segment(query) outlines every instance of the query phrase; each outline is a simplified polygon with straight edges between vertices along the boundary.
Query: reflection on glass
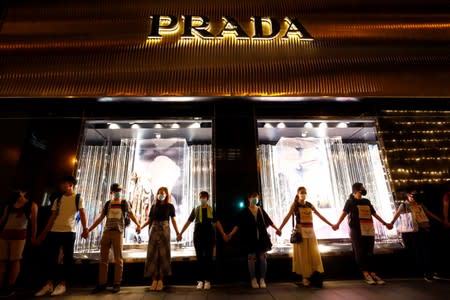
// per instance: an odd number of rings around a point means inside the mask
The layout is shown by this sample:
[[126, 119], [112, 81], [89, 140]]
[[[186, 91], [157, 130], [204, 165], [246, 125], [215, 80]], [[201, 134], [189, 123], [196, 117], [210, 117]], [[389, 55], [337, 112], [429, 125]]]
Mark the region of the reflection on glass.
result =
[[[264, 205], [276, 224], [280, 224], [293, 201], [298, 187], [305, 186], [308, 190], [308, 201], [315, 205], [328, 220], [335, 222], [341, 213], [345, 202], [351, 192], [351, 187], [354, 182], [363, 182], [368, 190], [368, 195], [378, 214], [387, 220], [392, 219], [394, 203], [391, 192], [386, 180], [377, 145], [365, 143], [342, 143], [341, 138], [287, 138], [281, 137], [276, 145], [260, 145], [259, 154], [261, 169], [261, 180]], [[344, 221], [340, 229], [336, 232], [318, 218], [313, 218], [317, 239], [348, 239], [348, 226]], [[388, 230], [376, 221], [376, 240], [387, 241], [398, 238], [396, 232]], [[289, 243], [290, 227], [289, 222], [281, 237], [273, 237], [275, 243], [280, 247], [285, 247]]]
[[[83, 195], [88, 223], [91, 224], [100, 213], [109, 196], [109, 186], [116, 182], [121, 184], [124, 188], [123, 192], [138, 220], [142, 223], [146, 221], [150, 207], [153, 202], [157, 189], [162, 186], [168, 187], [176, 210], [176, 216], [180, 224], [186, 220], [191, 210], [197, 203], [197, 195], [202, 189], [212, 193], [212, 158], [211, 145], [194, 145], [188, 146], [186, 140], [182, 138], [171, 138], [167, 139], [121, 139], [120, 145], [114, 146], [110, 143], [98, 146], [84, 145], [81, 151], [78, 173], [79, 183], [76, 190]], [[87, 254], [98, 251], [102, 232], [102, 224], [92, 232], [87, 240], [81, 239], [78, 231], [75, 247], [75, 252]], [[135, 226], [133, 222], [126, 228], [124, 241], [128, 248], [140, 248], [139, 244], [145, 246], [148, 239], [148, 230], [143, 230], [138, 236], [135, 231]], [[188, 230], [184, 235], [184, 240], [180, 243], [175, 242], [175, 232], [171, 233], [173, 243], [182, 246], [192, 246], [192, 232]]]

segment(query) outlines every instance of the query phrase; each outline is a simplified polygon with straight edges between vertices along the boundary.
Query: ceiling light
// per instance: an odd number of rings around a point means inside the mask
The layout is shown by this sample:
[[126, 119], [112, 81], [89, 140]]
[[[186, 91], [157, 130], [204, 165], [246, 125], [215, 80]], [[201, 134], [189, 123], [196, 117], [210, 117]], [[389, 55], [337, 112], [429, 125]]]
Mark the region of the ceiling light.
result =
[[308, 122], [304, 124], [304, 128], [313, 128], [313, 124], [310, 122]]
[[194, 122], [196, 123], [192, 123], [192, 124], [187, 127], [189, 128], [201, 128], [201, 124], [198, 122]]
[[108, 128], [111, 129], [120, 129], [120, 126], [116, 123], [108, 123]]
[[135, 123], [131, 125], [131, 128], [134, 129], [139, 129], [140, 127], [140, 125], [136, 123]]
[[178, 123], [173, 123], [171, 126], [171, 128], [177, 129], [181, 127], [180, 126]]
[[348, 127], [347, 123], [343, 122], [339, 122], [341, 123], [338, 123], [336, 127], [339, 128], [347, 128]]
[[321, 122], [318, 127], [321, 129], [324, 129], [328, 127], [327, 123], [325, 122]]
[[154, 126], [154, 128], [159, 128], [159, 129], [164, 127], [159, 123], [156, 123]]
[[264, 126], [264, 128], [273, 128], [273, 125], [269, 123], [265, 123]]
[[277, 124], [277, 128], [286, 128], [286, 125], [282, 122], [281, 122]]

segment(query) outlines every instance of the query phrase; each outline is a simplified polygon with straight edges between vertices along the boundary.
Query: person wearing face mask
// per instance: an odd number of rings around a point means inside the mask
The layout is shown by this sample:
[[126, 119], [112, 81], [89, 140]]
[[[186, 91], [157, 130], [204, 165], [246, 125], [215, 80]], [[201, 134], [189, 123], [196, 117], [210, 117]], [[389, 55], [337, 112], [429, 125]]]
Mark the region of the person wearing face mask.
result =
[[302, 284], [305, 286], [310, 286], [310, 280], [309, 279], [314, 272], [324, 273], [324, 270], [319, 250], [317, 241], [313, 227], [312, 213], [314, 213], [323, 221], [330, 226], [334, 225], [320, 214], [310, 202], [306, 201], [307, 191], [305, 187], [299, 187], [293, 203], [279, 228], [280, 232], [290, 218], [295, 218], [296, 222], [295, 228], [297, 232], [300, 232], [302, 236], [302, 243], [293, 243], [292, 271], [297, 274], [302, 276]]
[[345, 204], [341, 215], [337, 223], [332, 226], [333, 230], [338, 230], [341, 223], [346, 216], [348, 216], [348, 222], [350, 230], [350, 236], [352, 243], [353, 252], [357, 263], [365, 281], [371, 285], [386, 283], [373, 271], [373, 261], [374, 239], [375, 233], [372, 216], [374, 217], [385, 226], [389, 229], [392, 229], [392, 225], [385, 222], [381, 217], [377, 215], [375, 210], [371, 203], [367, 198], [362, 198], [368, 193], [362, 183], [357, 182], [352, 185], [352, 192]]
[[179, 235], [178, 227], [175, 217], [175, 209], [172, 203], [170, 203], [170, 195], [167, 187], [160, 187], [157, 192], [157, 198], [156, 203], [151, 206], [148, 219], [141, 227], [141, 229], [148, 225], [149, 225], [149, 236], [144, 276], [153, 279], [149, 289], [152, 291], [159, 291], [163, 290], [163, 280], [165, 275], [172, 275], [171, 262], [170, 231], [169, 222], [170, 220], [177, 236]]
[[111, 248], [113, 249], [115, 266], [114, 271], [114, 279], [112, 292], [116, 293], [120, 291], [120, 285], [122, 280], [123, 266], [123, 234], [125, 227], [125, 214], [129, 215], [131, 220], [137, 225], [136, 230], [139, 231], [140, 226], [135, 216], [129, 207], [127, 200], [122, 198], [122, 187], [117, 183], [115, 183], [110, 186], [110, 191], [111, 199], [106, 202], [100, 215], [82, 236], [83, 238], [87, 238], [89, 233], [95, 229], [103, 220], [106, 216], [106, 222], [102, 234], [100, 245], [99, 277], [97, 286], [92, 291], [93, 294], [101, 292], [106, 290], [109, 259], [109, 253]]
[[179, 234], [177, 237], [177, 241], [182, 241], [182, 235], [191, 223], [195, 221], [194, 234], [194, 244], [198, 266], [198, 272], [199, 280], [196, 288], [199, 290], [203, 289], [208, 290], [211, 288], [211, 280], [213, 268], [213, 251], [215, 243], [215, 232], [214, 227], [216, 226], [221, 233], [224, 234], [221, 226], [216, 221], [215, 212], [212, 206], [208, 204], [209, 198], [209, 193], [205, 191], [201, 191], [199, 194], [199, 205], [192, 209], [191, 213]]
[[399, 206], [390, 224], [393, 225], [402, 213], [411, 213], [413, 222], [413, 230], [410, 232], [402, 232], [402, 237], [406, 249], [412, 258], [411, 261], [415, 260], [416, 265], [423, 274], [425, 282], [432, 282], [434, 273], [433, 267], [431, 250], [432, 238], [430, 230], [430, 219], [433, 219], [445, 226], [445, 221], [440, 218], [427, 209], [422, 203], [417, 202], [417, 192], [412, 188], [408, 188], [406, 192], [406, 201]]
[[[266, 228], [270, 226], [275, 229], [277, 234], [280, 234], [279, 229], [275, 226], [265, 210], [257, 205], [259, 202], [260, 197], [258, 193], [254, 192], [247, 196], [247, 207], [238, 215], [237, 224], [230, 233], [224, 236], [224, 240], [228, 242], [239, 229], [242, 235], [242, 244], [246, 251], [248, 260], [248, 268], [250, 275], [252, 288], [266, 288], [265, 277], [267, 269], [267, 257], [266, 252], [271, 250], [271, 246], [270, 237]], [[256, 261], [259, 260], [259, 272], [260, 276], [259, 285], [256, 277]]]

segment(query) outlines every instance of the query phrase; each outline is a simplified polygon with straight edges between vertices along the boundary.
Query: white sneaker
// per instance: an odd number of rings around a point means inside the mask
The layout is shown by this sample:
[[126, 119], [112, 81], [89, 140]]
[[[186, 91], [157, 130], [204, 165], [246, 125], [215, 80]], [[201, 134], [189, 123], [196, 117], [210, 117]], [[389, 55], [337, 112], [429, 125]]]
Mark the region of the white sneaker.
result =
[[375, 285], [376, 283], [370, 274], [363, 274], [364, 278], [367, 284], [368, 283], [370, 285]]
[[204, 286], [203, 281], [198, 281], [198, 283], [196, 289], [199, 290], [203, 289]]
[[376, 283], [376, 284], [381, 285], [385, 284], [385, 281], [380, 278], [380, 277], [376, 275], [373, 275], [371, 276]]
[[62, 284], [58, 284], [55, 288], [51, 294], [51, 296], [58, 296], [64, 294], [66, 291], [66, 286]]
[[261, 278], [260, 281], [259, 285], [261, 289], [262, 288], [266, 288], [267, 287], [265, 282], [264, 278]]
[[157, 280], [153, 280], [151, 286], [149, 288], [150, 291], [152, 291], [156, 290], [157, 285], [158, 281]]
[[257, 282], [256, 278], [254, 278], [251, 280], [251, 284], [252, 288], [256, 289], [260, 287], [259, 286]]
[[204, 285], [204, 289], [207, 290], [209, 290], [211, 287], [211, 285], [209, 281], [205, 281]]
[[310, 282], [307, 278], [303, 278], [302, 281], [303, 286], [307, 287], [310, 286]]
[[51, 284], [47, 284], [45, 285], [37, 292], [36, 292], [34, 296], [39, 297], [40, 297], [53, 292], [53, 285]]
[[156, 288], [156, 291], [162, 291], [163, 289], [163, 282], [162, 280], [158, 280]]

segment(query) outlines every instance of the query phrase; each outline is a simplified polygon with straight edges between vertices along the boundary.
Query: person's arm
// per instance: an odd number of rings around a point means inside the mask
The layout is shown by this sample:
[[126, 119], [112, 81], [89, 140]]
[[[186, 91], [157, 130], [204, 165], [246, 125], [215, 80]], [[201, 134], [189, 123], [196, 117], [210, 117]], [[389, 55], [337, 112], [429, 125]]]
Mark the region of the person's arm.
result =
[[0, 224], [4, 224], [4, 222], [8, 221], [6, 220], [8, 213], [8, 209], [9, 209], [7, 205], [4, 210], [3, 214], [0, 220]]
[[294, 212], [294, 205], [291, 205], [289, 212], [287, 213], [282, 222], [280, 226], [279, 227], [279, 228], [280, 234], [282, 230]]
[[389, 229], [392, 229], [393, 225], [384, 221], [378, 214], [374, 213], [375, 214], [372, 214], [377, 220]]
[[449, 214], [448, 216], [449, 209], [450, 193], [446, 193], [443, 198], [443, 213], [444, 221], [447, 225], [449, 222]]
[[182, 235], [189, 226], [191, 223], [191, 221], [187, 220], [182, 229], [177, 236], [177, 241], [180, 241], [182, 239]]
[[324, 216], [319, 213], [317, 209], [313, 208], [313, 212], [324, 222], [330, 226], [331, 226], [332, 228], [333, 224], [327, 220]]
[[224, 240], [226, 236], [226, 234], [220, 221], [218, 219], [215, 223], [215, 226], [217, 230], [218, 230], [221, 235]]
[[180, 234], [178, 228], [175, 216], [171, 217], [171, 220], [172, 224], [177, 236]]
[[86, 234], [88, 233], [87, 220], [84, 208], [80, 207], [79, 210], [80, 219], [83, 230], [83, 233]]
[[239, 228], [237, 225], [233, 227], [232, 231], [228, 234], [227, 233], [226, 237], [225, 241], [228, 242], [239, 229]]
[[33, 244], [36, 243], [37, 225], [37, 220], [38, 208], [37, 204], [33, 202], [31, 205], [31, 214], [30, 218], [31, 224], [31, 240]]
[[128, 214], [129, 214], [131, 220], [135, 223], [136, 227], [137, 228], [135, 229], [140, 228], [140, 226], [139, 222], [136, 217], [134, 213], [130, 210], [128, 210]]
[[402, 210], [400, 206], [395, 213], [391, 222], [389, 223], [392, 225], [394, 224], [400, 215]]
[[344, 219], [348, 214], [346, 211], [342, 211], [342, 212], [336, 224], [332, 225], [333, 230], [338, 230], [340, 225]]
[[44, 229], [40, 234], [37, 239], [37, 243], [41, 243], [46, 237], [48, 233], [51, 229], [57, 217], [57, 212], [56, 210], [52, 210], [52, 213]]
[[422, 205], [423, 208], [425, 213], [428, 217], [433, 219], [438, 222], [444, 225], [445, 225], [445, 221], [437, 216], [426, 208], [426, 207]]
[[89, 233], [95, 229], [103, 220], [105, 217], [105, 215], [103, 211], [102, 212], [97, 218], [91, 226], [87, 229], [87, 233]]

